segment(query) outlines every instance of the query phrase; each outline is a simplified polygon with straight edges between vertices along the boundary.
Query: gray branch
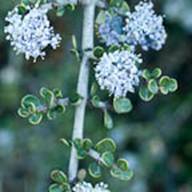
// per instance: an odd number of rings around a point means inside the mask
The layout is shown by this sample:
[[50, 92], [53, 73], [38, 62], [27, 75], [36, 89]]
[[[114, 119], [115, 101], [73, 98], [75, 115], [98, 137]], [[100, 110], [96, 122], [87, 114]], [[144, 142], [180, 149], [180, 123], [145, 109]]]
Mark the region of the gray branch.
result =
[[[95, 0], [91, 0], [88, 4], [87, 0], [84, 6], [84, 13], [83, 32], [82, 43], [83, 57], [80, 69], [77, 87], [77, 93], [83, 97], [81, 104], [76, 107], [74, 122], [73, 133], [72, 138], [73, 140], [78, 138], [81, 139], [83, 138], [83, 132], [84, 124], [85, 112], [87, 103], [88, 95], [88, 90], [89, 68], [89, 59], [92, 53], [92, 50], [94, 46], [94, 26], [95, 10], [96, 2]], [[69, 181], [72, 182], [76, 179], [77, 174], [78, 170], [78, 166], [79, 162], [78, 161], [76, 149], [72, 147], [69, 165], [69, 169], [68, 171], [69, 177]]]

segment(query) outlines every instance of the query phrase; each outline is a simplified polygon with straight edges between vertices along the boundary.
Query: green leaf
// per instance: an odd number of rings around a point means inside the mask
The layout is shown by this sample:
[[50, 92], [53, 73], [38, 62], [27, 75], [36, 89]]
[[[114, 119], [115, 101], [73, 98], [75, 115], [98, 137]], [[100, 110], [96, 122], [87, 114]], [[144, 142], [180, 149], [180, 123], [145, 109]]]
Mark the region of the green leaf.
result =
[[139, 95], [141, 99], [147, 102], [151, 101], [153, 99], [154, 95], [154, 94], [149, 91], [148, 87], [144, 86], [142, 86], [139, 91]]
[[77, 151], [78, 159], [83, 159], [87, 156], [87, 152], [83, 147], [83, 140], [79, 139], [75, 139], [73, 142], [74, 145]]
[[39, 113], [35, 113], [31, 115], [28, 120], [29, 120], [29, 124], [30, 123], [33, 125], [37, 125], [41, 122], [43, 118], [43, 114]]
[[170, 78], [170, 80], [169, 84], [170, 82], [169, 86], [169, 90], [170, 92], [174, 92], [178, 89], [178, 85], [177, 80], [176, 80], [172, 78], [171, 80]]
[[71, 192], [71, 188], [69, 183], [63, 183], [62, 186], [64, 192]]
[[97, 178], [101, 177], [101, 168], [98, 164], [94, 162], [95, 163], [91, 163], [89, 166], [88, 171], [91, 176], [95, 178]]
[[90, 139], [86, 138], [84, 139], [83, 140], [83, 149], [88, 152], [93, 146], [93, 143]]
[[143, 78], [147, 80], [149, 80], [151, 78], [151, 74], [149, 70], [148, 69], [144, 69], [146, 70], [143, 70], [142, 75]]
[[108, 50], [111, 54], [112, 53], [120, 49], [119, 48], [117, 45], [111, 45]]
[[155, 68], [151, 73], [151, 78], [157, 79], [158, 78], [162, 75], [162, 70], [159, 68]]
[[[28, 4], [24, 4], [24, 1], [23, 3], [21, 3], [18, 7], [18, 11], [20, 15], [24, 15], [27, 11], [26, 6]], [[27, 1], [25, 2], [26, 3], [27, 3]]]
[[114, 153], [116, 149], [116, 145], [114, 141], [113, 140], [109, 138], [106, 138], [102, 140], [97, 143], [95, 147], [98, 152], [102, 154], [105, 152], [109, 151], [110, 152]]
[[121, 170], [126, 171], [129, 169], [128, 161], [125, 159], [118, 159], [117, 164], [117, 165]]
[[151, 93], [153, 94], [157, 94], [159, 89], [157, 82], [155, 79], [150, 79], [152, 80], [149, 80], [148, 84], [148, 88]]
[[176, 80], [171, 78], [167, 76], [163, 76], [160, 80], [159, 82], [160, 86], [160, 90], [162, 94], [166, 95], [170, 92], [173, 92], [177, 90], [178, 86], [177, 82]]
[[27, 109], [23, 108], [19, 108], [18, 111], [18, 115], [22, 117], [22, 118], [26, 118], [29, 117], [30, 114]]
[[99, 25], [104, 23], [106, 18], [106, 16], [105, 11], [101, 10], [97, 16], [96, 20], [96, 24], [98, 24]]
[[121, 6], [124, 0], [110, 0], [110, 6], [119, 7]]
[[91, 96], [95, 96], [97, 92], [99, 89], [98, 84], [95, 82], [94, 82], [91, 87], [91, 91], [89, 92], [91, 92]]
[[143, 71], [142, 75], [144, 79], [148, 80], [153, 79], [155, 79], [159, 78], [162, 74], [162, 70], [159, 68], [155, 68], [154, 70], [150, 72], [148, 69], [143, 70]]
[[50, 108], [52, 108], [55, 104], [55, 97], [54, 93], [50, 90], [44, 87], [43, 86], [40, 90], [40, 94], [43, 98], [45, 102], [48, 106]]
[[50, 120], [53, 120], [54, 119], [59, 115], [65, 112], [65, 107], [61, 105], [59, 105], [57, 106], [52, 109], [48, 110], [47, 114], [47, 118]]
[[76, 10], [75, 9], [75, 5], [71, 3], [66, 5], [67, 10], [72, 11]]
[[131, 111], [132, 109], [132, 105], [131, 101], [127, 98], [114, 98], [113, 102], [113, 106], [116, 112], [120, 114], [127, 113]]
[[25, 5], [29, 5], [30, 4], [30, 0], [22, 0], [22, 3]]
[[36, 112], [37, 108], [38, 107], [42, 105], [39, 99], [40, 98], [35, 97], [37, 96], [30, 95], [26, 95], [26, 96], [22, 98], [21, 103], [22, 108], [29, 110], [27, 111], [31, 113], [32, 113]]
[[110, 115], [107, 110], [104, 110], [104, 124], [106, 128], [111, 129], [113, 128], [113, 120], [111, 116]]
[[71, 145], [66, 139], [62, 138], [60, 140], [62, 144], [63, 144], [68, 147], [72, 146]]
[[72, 44], [74, 49], [77, 50], [78, 49], [76, 36], [74, 35], [72, 35]]
[[53, 92], [56, 98], [63, 98], [63, 95], [62, 90], [61, 90], [57, 88], [56, 88], [52, 90], [54, 91]]
[[103, 161], [101, 162], [107, 167], [111, 167], [113, 165], [114, 161], [114, 157], [113, 153], [112, 153], [108, 151], [104, 153], [103, 153], [101, 157]]
[[58, 8], [57, 6], [56, 14], [58, 17], [62, 17], [64, 15], [65, 11], [65, 7], [63, 6], [59, 6]]
[[129, 169], [128, 164], [128, 162], [124, 159], [119, 159], [117, 162], [116, 166], [113, 166], [111, 170], [111, 174], [112, 176], [121, 180], [126, 181], [131, 179], [133, 175], [133, 172]]
[[75, 106], [79, 105], [81, 102], [83, 98], [82, 96], [81, 96], [77, 93], [72, 93], [69, 98], [71, 104]]
[[130, 8], [127, 2], [123, 1], [121, 6], [120, 10], [122, 13], [126, 13], [130, 11]]
[[100, 96], [95, 95], [91, 100], [93, 106], [97, 108], [100, 108], [100, 105], [101, 101], [99, 97]]
[[103, 56], [103, 54], [105, 51], [103, 47], [99, 46], [98, 46], [94, 48], [93, 52], [95, 57], [99, 58]]
[[51, 173], [51, 179], [55, 182], [59, 184], [62, 184], [67, 182], [67, 176], [65, 175], [66, 174], [59, 170], [53, 170]]
[[62, 186], [57, 184], [52, 184], [49, 188], [49, 192], [65, 192]]

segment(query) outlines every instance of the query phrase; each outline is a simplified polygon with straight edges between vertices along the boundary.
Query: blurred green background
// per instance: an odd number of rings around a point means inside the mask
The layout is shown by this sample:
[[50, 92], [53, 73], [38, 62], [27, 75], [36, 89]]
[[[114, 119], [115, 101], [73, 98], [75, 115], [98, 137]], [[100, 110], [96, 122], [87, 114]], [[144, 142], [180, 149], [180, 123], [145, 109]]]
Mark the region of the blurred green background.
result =
[[[104, 179], [109, 185], [113, 192], [192, 192], [192, 71], [192, 0], [154, 0], [155, 5], [158, 12], [166, 14], [166, 27], [168, 34], [168, 40], [166, 46], [159, 52], [152, 52], [143, 53], [146, 66], [153, 67], [160, 66], [165, 73], [177, 79], [179, 83], [179, 90], [172, 95], [156, 97], [151, 103], [143, 103], [136, 94], [132, 98], [135, 108], [130, 114], [120, 116], [113, 114], [115, 125], [114, 129], [108, 131], [103, 125], [103, 118], [99, 110], [87, 109], [85, 132], [85, 137], [91, 137], [95, 142], [107, 136], [112, 137], [117, 141], [119, 149], [119, 155], [128, 159], [131, 167], [135, 173], [134, 178], [128, 182], [121, 182], [111, 178], [106, 171]], [[70, 151], [60, 144], [59, 138], [63, 137], [70, 138], [72, 129], [74, 109], [69, 107], [66, 113], [61, 117], [54, 121], [45, 121], [38, 126], [32, 127], [26, 120], [19, 118], [16, 111], [19, 106], [21, 98], [28, 93], [37, 94], [40, 87], [45, 86], [49, 88], [61, 88], [66, 96], [75, 90], [79, 65], [69, 51], [71, 47], [71, 35], [75, 33], [79, 41], [81, 36], [82, 9], [78, 8], [74, 13], [67, 12], [64, 17], [60, 18], [56, 17], [54, 13], [50, 14], [51, 20], [56, 30], [62, 33], [63, 39], [61, 47], [55, 51], [49, 50], [45, 61], [39, 61], [36, 63], [24, 60], [22, 55], [16, 56], [9, 44], [5, 39], [3, 28], [5, 24], [4, 19], [8, 11], [16, 5], [16, 1], [12, 0], [1, 0], [0, 5], [0, 192], [40, 192], [47, 191], [48, 185], [50, 184], [49, 173], [52, 169], [57, 168], [67, 170], [69, 153]], [[134, 0], [129, 0], [131, 7], [139, 1]], [[80, 167], [86, 167], [86, 162], [82, 162]], [[92, 178], [87, 178], [90, 182]]]

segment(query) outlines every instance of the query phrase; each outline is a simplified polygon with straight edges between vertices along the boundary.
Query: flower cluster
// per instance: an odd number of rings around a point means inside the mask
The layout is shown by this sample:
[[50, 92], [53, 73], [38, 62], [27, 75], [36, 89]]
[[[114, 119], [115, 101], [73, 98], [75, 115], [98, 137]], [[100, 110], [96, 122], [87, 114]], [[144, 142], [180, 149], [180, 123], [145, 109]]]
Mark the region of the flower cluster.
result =
[[135, 53], [137, 44], [141, 46], [143, 50], [147, 51], [150, 47], [155, 50], [160, 50], [165, 43], [167, 36], [165, 29], [163, 25], [163, 17], [156, 14], [154, 10], [154, 6], [151, 1], [147, 2], [144, 0], [135, 6], [135, 10], [131, 12], [126, 11], [126, 14], [120, 15], [115, 11], [107, 11], [98, 16], [100, 22], [99, 24], [98, 31], [99, 35], [104, 43], [108, 46], [114, 45], [120, 48], [120, 44], [123, 46], [127, 44], [130, 48], [131, 46], [131, 51], [117, 51], [113, 53], [104, 53], [100, 60], [96, 66], [95, 71], [96, 72], [95, 76], [97, 81], [99, 85], [102, 90], [108, 90], [110, 94], [116, 97], [125, 97], [128, 92], [135, 92], [135, 87], [139, 85], [140, 77], [140, 72], [138, 69], [137, 63], [141, 63], [143, 61]]
[[76, 184], [74, 188], [73, 186], [73, 192], [110, 192], [108, 188], [108, 185], [107, 185], [103, 183], [96, 184], [94, 188], [93, 185], [90, 183], [85, 182], [81, 182], [81, 183]]
[[19, 8], [15, 7], [13, 10], [8, 13], [8, 15], [5, 20], [9, 23], [5, 28], [5, 33], [7, 33], [7, 35], [6, 39], [11, 41], [11, 45], [13, 46], [15, 51], [19, 54], [20, 53], [24, 53], [26, 59], [33, 57], [35, 61], [39, 56], [43, 58], [46, 54], [44, 50], [46, 47], [50, 45], [53, 49], [57, 48], [61, 40], [61, 38], [59, 34], [55, 34], [53, 28], [50, 24], [50, 21], [48, 20], [47, 13], [51, 7], [51, 5], [49, 4], [44, 4], [39, 7], [35, 7], [33, 8], [27, 7], [27, 11], [26, 14], [22, 15], [19, 12]]
[[116, 97], [121, 97], [126, 96], [127, 92], [134, 92], [135, 88], [134, 87], [139, 85], [139, 79], [140, 73], [137, 67], [137, 64], [141, 63], [142, 61], [138, 55], [137, 55], [132, 51], [122, 50], [124, 51], [118, 51], [118, 50], [114, 52], [109, 54], [105, 53], [104, 54], [99, 62], [96, 66], [95, 70], [96, 74], [95, 74], [97, 81], [100, 86], [102, 90], [106, 89], [110, 92], [111, 96], [112, 94]]
[[113, 16], [108, 12], [106, 11], [104, 14], [104, 21], [100, 26], [99, 24], [98, 31], [99, 35], [103, 42], [105, 42], [107, 46], [114, 45], [120, 45], [118, 44], [122, 41], [122, 37], [121, 35], [123, 31], [123, 19], [122, 17], [117, 15]]
[[154, 10], [154, 6], [152, 2], [147, 2], [143, 1], [135, 6], [135, 11], [125, 13], [126, 17], [124, 18], [116, 13], [106, 11], [105, 13], [104, 22], [99, 25], [98, 30], [99, 35], [103, 41], [107, 46], [114, 45], [119, 45], [119, 43], [126, 43], [133, 46], [140, 45], [146, 52], [150, 48], [156, 50], [160, 50], [165, 43], [167, 36], [165, 29], [163, 25], [163, 17], [156, 15]]
[[148, 2], [140, 2], [135, 8], [134, 12], [129, 14], [128, 18], [126, 20], [126, 25], [124, 28], [124, 30], [126, 34], [126, 40], [128, 44], [135, 45], [141, 45], [143, 49], [147, 51], [150, 47], [151, 48], [155, 50], [160, 50], [165, 43], [167, 36], [165, 29], [163, 25], [163, 18], [162, 16], [158, 16], [156, 15], [154, 10], [153, 9], [154, 6], [152, 2], [146, 3]]

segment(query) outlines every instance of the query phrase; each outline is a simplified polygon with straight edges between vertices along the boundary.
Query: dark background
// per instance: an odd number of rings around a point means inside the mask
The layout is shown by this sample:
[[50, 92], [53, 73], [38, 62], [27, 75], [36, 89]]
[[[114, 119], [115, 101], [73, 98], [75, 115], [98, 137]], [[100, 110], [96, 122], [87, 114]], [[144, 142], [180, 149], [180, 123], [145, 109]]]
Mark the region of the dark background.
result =
[[[143, 54], [146, 67], [161, 67], [165, 74], [169, 75], [177, 79], [179, 84], [179, 88], [177, 92], [168, 96], [158, 96], [151, 102], [145, 103], [140, 100], [137, 94], [133, 96], [134, 109], [130, 114], [120, 116], [113, 114], [115, 126], [111, 131], [106, 130], [103, 125], [103, 120], [100, 111], [89, 109], [86, 117], [85, 136], [92, 138], [95, 142], [104, 137], [109, 136], [114, 138], [118, 144], [119, 152], [118, 156], [123, 156], [129, 160], [130, 166], [135, 172], [134, 178], [128, 182], [122, 182], [112, 179], [106, 171], [104, 181], [109, 184], [112, 191], [131, 192], [192, 192], [192, 86], [192, 0], [154, 0], [156, 10], [160, 13], [166, 14], [166, 27], [168, 34], [168, 40], [166, 46], [159, 52], [148, 52]], [[79, 65], [69, 51], [71, 47], [71, 35], [75, 33], [79, 41], [81, 34], [82, 11], [79, 7], [74, 13], [67, 12], [64, 17], [60, 18], [56, 17], [54, 13], [49, 14], [56, 31], [62, 33], [63, 40], [60, 48], [55, 51], [50, 50], [47, 55], [46, 60], [35, 63], [24, 60], [22, 55], [16, 56], [9, 44], [5, 39], [3, 28], [5, 24], [4, 19], [8, 11], [16, 5], [16, 1], [12, 0], [0, 0], [0, 192], [41, 192], [46, 191], [50, 182], [49, 177], [49, 172], [54, 168], [60, 168], [66, 170], [68, 165], [69, 150], [63, 147], [59, 142], [59, 138], [63, 137], [70, 138], [72, 129], [74, 108], [68, 108], [66, 113], [61, 117], [54, 121], [45, 121], [38, 126], [32, 127], [26, 120], [19, 117], [16, 112], [19, 106], [21, 98], [26, 94], [30, 93], [38, 95], [38, 89], [44, 86], [51, 88], [57, 87], [63, 90], [64, 95], [68, 95], [75, 90]], [[137, 1], [129, 1], [131, 8]], [[85, 161], [80, 167], [86, 167]]]

